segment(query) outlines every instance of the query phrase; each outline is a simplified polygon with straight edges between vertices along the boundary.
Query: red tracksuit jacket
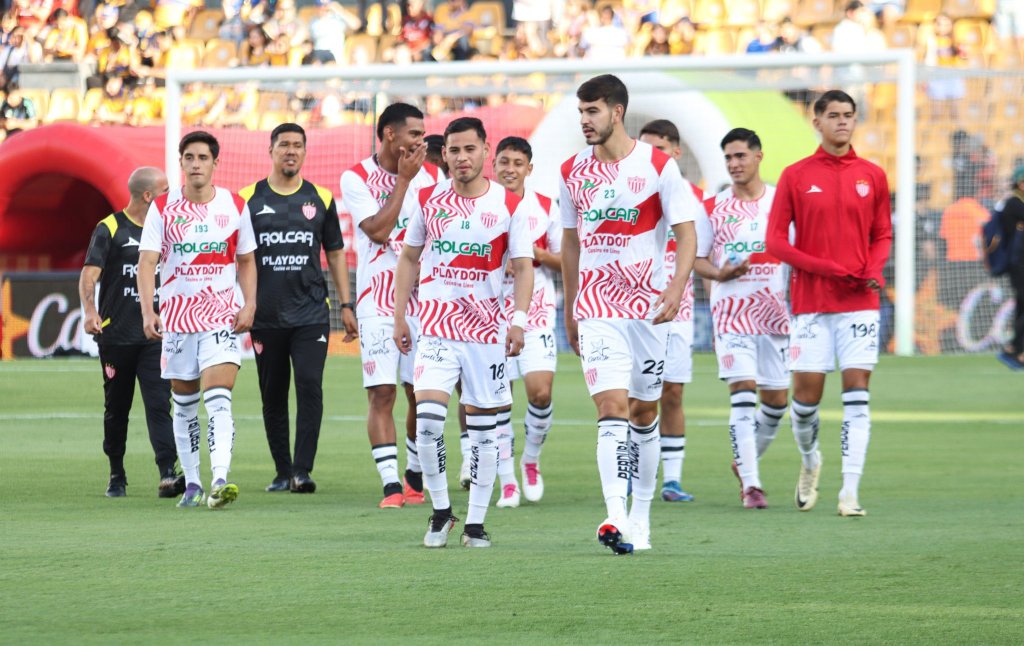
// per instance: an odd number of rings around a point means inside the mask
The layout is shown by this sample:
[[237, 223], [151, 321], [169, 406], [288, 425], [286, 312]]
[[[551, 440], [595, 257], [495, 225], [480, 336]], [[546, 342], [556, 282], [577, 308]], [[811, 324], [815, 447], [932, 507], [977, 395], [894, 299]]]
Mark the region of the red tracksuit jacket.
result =
[[[858, 157], [852, 149], [843, 157], [828, 154], [820, 146], [814, 154], [786, 168], [780, 178], [770, 215], [766, 240], [768, 253], [793, 267], [791, 282], [791, 306], [794, 314], [844, 312], [879, 309], [879, 296], [864, 285], [863, 280], [874, 279], [883, 287], [882, 269], [889, 255], [892, 236], [889, 190], [885, 173], [879, 166]], [[795, 241], [791, 245], [789, 238], [791, 222], [795, 229]]]

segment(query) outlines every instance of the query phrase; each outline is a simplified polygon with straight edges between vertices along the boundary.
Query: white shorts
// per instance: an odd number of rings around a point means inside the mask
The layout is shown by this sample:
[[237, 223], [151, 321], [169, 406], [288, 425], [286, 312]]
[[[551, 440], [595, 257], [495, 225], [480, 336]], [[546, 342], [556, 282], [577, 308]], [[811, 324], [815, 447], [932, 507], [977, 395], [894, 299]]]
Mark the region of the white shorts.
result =
[[418, 341], [420, 325], [418, 317], [406, 316], [412, 338], [412, 349], [409, 354], [403, 355], [393, 341], [394, 321], [389, 317], [371, 317], [359, 320], [359, 338], [364, 389], [381, 385], [395, 385], [396, 372], [400, 383], [413, 384], [413, 364]]
[[790, 371], [795, 372], [807, 372], [826, 373], [834, 371], [837, 360], [840, 371], [853, 368], [871, 370], [878, 361], [878, 339], [880, 323], [879, 310], [864, 310], [855, 312], [798, 314], [793, 317], [790, 339]]
[[233, 332], [231, 326], [226, 326], [217, 330], [194, 333], [164, 332], [161, 350], [161, 376], [165, 379], [175, 379], [185, 381], [192, 381], [200, 378], [201, 372], [209, 367], [228, 363], [241, 366], [241, 344], [237, 334]]
[[461, 403], [484, 409], [498, 408], [508, 406], [512, 404], [511, 389], [507, 373], [504, 343], [496, 344], [471, 343], [424, 335], [420, 340], [415, 357], [414, 382], [414, 391], [437, 390], [451, 394], [457, 382], [461, 381]]
[[750, 335], [730, 333], [716, 335], [715, 349], [719, 368], [719, 378], [730, 384], [739, 381], [755, 380], [758, 388], [777, 390], [788, 389], [790, 380], [787, 366], [789, 351], [789, 337], [784, 335]]
[[589, 319], [580, 321], [578, 326], [582, 365], [590, 396], [607, 390], [626, 389], [630, 398], [646, 401], [657, 401], [661, 398], [669, 326], [665, 324], [654, 326], [649, 320], [631, 319]]
[[693, 362], [692, 351], [694, 332], [694, 325], [692, 321], [672, 322], [666, 324], [669, 328], [665, 361], [665, 368], [663, 378], [665, 382], [680, 384], [691, 383]]
[[530, 330], [524, 333], [524, 347], [518, 356], [507, 358], [507, 365], [508, 377], [510, 381], [520, 379], [525, 375], [534, 372], [555, 372], [557, 365], [557, 353], [555, 343], [554, 328]]

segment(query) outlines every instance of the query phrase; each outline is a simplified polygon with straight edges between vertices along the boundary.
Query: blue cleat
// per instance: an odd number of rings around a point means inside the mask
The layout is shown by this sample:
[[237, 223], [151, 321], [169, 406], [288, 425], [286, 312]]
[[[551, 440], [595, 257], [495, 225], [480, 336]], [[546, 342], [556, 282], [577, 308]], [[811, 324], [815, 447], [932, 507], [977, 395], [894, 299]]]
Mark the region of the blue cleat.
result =
[[201, 506], [205, 500], [205, 493], [201, 486], [194, 484], [188, 484], [181, 498], [176, 506], [180, 508], [188, 508]]
[[670, 502], [689, 502], [694, 500], [694, 496], [682, 490], [679, 482], [675, 481], [668, 481], [663, 483], [661, 491], [661, 496], [662, 500]]

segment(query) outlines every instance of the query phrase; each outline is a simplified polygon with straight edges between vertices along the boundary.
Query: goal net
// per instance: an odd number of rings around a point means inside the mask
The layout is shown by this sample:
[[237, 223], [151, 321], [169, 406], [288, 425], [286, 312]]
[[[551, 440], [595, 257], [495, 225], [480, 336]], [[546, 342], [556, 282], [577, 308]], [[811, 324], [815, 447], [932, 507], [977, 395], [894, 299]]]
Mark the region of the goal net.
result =
[[[532, 141], [535, 168], [527, 184], [545, 194], [556, 195], [559, 164], [585, 145], [578, 124], [575, 91], [581, 82], [598, 73], [616, 73], [631, 90], [626, 126], [634, 137], [648, 120], [669, 118], [682, 133], [682, 174], [709, 192], [729, 183], [718, 142], [730, 128], [743, 126], [757, 131], [764, 144], [763, 178], [774, 183], [785, 166], [812, 153], [817, 145], [810, 105], [821, 91], [838, 86], [857, 98], [861, 119], [853, 142], [859, 154], [883, 166], [890, 180], [896, 240], [886, 274], [889, 283], [883, 303], [883, 350], [906, 354], [990, 350], [1007, 332], [1010, 294], [1003, 284], [988, 277], [981, 265], [976, 221], [1006, 185], [1023, 137], [1010, 113], [1020, 107], [1021, 76], [1006, 72], [931, 71], [917, 67], [910, 51], [892, 51], [854, 57], [833, 54], [635, 59], [616, 64], [561, 60], [520, 63], [469, 63], [402, 66], [318, 67], [172, 71], [167, 86], [167, 164], [172, 183], [180, 183], [176, 147], [180, 135], [197, 128], [214, 132], [223, 147], [215, 182], [235, 190], [266, 176], [270, 171], [269, 131], [280, 122], [295, 121], [309, 134], [304, 177], [333, 190], [340, 206], [340, 173], [376, 150], [375, 118], [390, 102], [412, 102], [425, 112], [428, 133], [440, 133], [454, 117], [470, 114], [483, 120], [493, 147], [504, 136], [517, 135]], [[928, 99], [928, 83], [958, 85], [948, 79], [960, 79], [966, 96], [943, 103]], [[697, 347], [710, 348], [710, 314], [698, 285]], [[349, 242], [353, 233], [350, 217], [342, 212], [342, 228]]]

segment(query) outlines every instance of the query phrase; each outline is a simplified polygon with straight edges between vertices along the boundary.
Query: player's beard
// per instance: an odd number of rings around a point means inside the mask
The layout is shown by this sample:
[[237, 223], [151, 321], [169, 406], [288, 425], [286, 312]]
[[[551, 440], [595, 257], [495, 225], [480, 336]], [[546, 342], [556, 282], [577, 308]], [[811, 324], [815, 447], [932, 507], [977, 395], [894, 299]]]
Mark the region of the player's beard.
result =
[[299, 167], [291, 168], [286, 167], [282, 169], [282, 175], [287, 178], [293, 178], [299, 174]]

